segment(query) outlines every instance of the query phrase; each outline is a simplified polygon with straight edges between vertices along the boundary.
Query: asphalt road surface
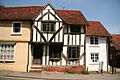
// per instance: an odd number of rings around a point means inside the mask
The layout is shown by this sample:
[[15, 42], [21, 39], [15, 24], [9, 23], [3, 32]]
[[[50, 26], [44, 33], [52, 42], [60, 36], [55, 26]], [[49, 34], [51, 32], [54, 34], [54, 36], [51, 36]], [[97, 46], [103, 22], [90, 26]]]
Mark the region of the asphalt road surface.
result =
[[0, 80], [44, 80], [42, 79], [35, 79], [25, 78], [13, 77], [0, 77]]

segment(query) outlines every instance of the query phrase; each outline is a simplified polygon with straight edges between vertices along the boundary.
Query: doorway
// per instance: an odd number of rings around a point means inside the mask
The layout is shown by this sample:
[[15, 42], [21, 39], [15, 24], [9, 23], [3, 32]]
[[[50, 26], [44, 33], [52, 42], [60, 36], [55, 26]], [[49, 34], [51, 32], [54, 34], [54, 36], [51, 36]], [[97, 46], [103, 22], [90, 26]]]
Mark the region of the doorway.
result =
[[34, 44], [33, 47], [33, 64], [40, 65], [42, 65], [42, 60], [43, 52], [43, 48], [41, 44]]

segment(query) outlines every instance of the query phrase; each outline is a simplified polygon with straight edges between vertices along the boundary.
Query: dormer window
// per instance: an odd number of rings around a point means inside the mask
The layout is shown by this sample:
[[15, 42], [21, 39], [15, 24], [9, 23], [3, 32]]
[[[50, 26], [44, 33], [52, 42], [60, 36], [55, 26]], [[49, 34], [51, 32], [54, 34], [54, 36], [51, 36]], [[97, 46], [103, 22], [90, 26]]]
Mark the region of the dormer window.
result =
[[54, 32], [55, 30], [55, 22], [42, 22], [42, 27], [41, 31], [46, 32]]
[[18, 34], [22, 33], [21, 32], [22, 23], [20, 22], [13, 22], [12, 27], [12, 33]]

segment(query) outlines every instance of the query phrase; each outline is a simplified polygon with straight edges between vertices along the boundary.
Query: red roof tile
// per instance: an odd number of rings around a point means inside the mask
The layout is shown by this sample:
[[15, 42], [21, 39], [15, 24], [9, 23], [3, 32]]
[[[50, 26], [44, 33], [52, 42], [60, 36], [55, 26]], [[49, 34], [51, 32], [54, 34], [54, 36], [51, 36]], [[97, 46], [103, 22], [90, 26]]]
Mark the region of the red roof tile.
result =
[[112, 34], [112, 41], [114, 44], [115, 49], [120, 51], [120, 34]]
[[89, 36], [110, 36], [109, 32], [108, 32], [102, 24], [98, 21], [88, 21], [89, 25], [89, 26], [86, 27], [86, 35]]
[[0, 10], [0, 20], [32, 20], [32, 18], [34, 18], [39, 12], [40, 11], [42, 10], [44, 6], [32, 6], [28, 7], [4, 7], [4, 8]]
[[57, 10], [57, 13], [62, 17], [64, 21], [70, 24], [71, 24], [72, 21], [72, 24], [88, 24], [87, 20], [86, 19], [81, 12], [82, 11], [72, 10]]
[[[32, 20], [37, 14], [38, 16], [38, 13], [46, 6], [28, 6], [26, 7], [8, 7], [0, 8], [0, 20]], [[80, 24], [87, 25], [88, 24], [87, 21], [83, 15], [80, 11], [72, 10], [56, 10], [56, 11], [58, 14], [66, 23], [71, 24]]]

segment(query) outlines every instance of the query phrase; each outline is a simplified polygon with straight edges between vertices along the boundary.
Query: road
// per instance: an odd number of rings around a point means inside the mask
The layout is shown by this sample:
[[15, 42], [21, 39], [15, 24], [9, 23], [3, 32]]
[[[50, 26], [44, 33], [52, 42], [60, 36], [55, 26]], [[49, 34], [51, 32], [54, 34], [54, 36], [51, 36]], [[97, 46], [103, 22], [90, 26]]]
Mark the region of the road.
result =
[[36, 79], [26, 78], [14, 77], [6, 77], [0, 76], [0, 80], [45, 80], [43, 79]]

